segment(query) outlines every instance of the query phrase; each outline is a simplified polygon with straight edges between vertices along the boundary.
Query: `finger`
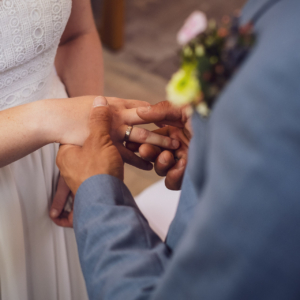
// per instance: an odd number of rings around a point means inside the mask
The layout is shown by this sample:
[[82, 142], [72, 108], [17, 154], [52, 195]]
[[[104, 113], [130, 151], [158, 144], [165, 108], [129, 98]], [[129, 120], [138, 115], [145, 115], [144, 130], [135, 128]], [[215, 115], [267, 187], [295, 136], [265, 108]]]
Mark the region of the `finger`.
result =
[[148, 161], [155, 162], [157, 158], [161, 153], [162, 152], [160, 148], [159, 147], [148, 144], [142, 144], [139, 148], [138, 150], [140, 155], [144, 160]]
[[[180, 142], [181, 140], [181, 147], [177, 150], [175, 151], [183, 151], [181, 150], [187, 151], [187, 147], [189, 144], [189, 139], [186, 135], [183, 128], [183, 130], [179, 131], [176, 135], [172, 135], [177, 138]], [[170, 136], [170, 126], [165, 126], [165, 127], [154, 130], [153, 132], [158, 134], [166, 136]]]
[[90, 143], [91, 142], [96, 143], [100, 147], [107, 143], [108, 140], [107, 137], [110, 137], [111, 121], [111, 113], [108, 105], [107, 98], [99, 96], [95, 98], [93, 104], [93, 108], [90, 115], [89, 125], [90, 129], [90, 135], [86, 143]]
[[138, 152], [141, 145], [142, 144], [137, 143], [129, 142], [130, 141], [126, 142], [126, 148], [131, 151], [134, 152]]
[[165, 150], [160, 154], [155, 162], [154, 166], [156, 173], [160, 176], [166, 176], [168, 172], [175, 164], [176, 163], [173, 154], [169, 151]]
[[62, 212], [68, 199], [69, 193], [70, 195], [70, 190], [65, 181], [63, 178], [64, 177], [60, 177], [58, 181], [57, 190], [52, 203], [50, 210], [50, 217], [53, 219], [57, 218]]
[[73, 226], [73, 211], [69, 213], [64, 213], [59, 217], [51, 220], [57, 225], [61, 227], [72, 228]]
[[167, 101], [163, 101], [156, 104], [152, 106], [145, 107], [141, 107], [137, 108], [137, 113], [140, 118], [149, 123], [161, 123], [183, 128], [185, 123], [186, 123], [187, 119], [185, 112], [181, 109], [173, 106]]
[[[143, 128], [134, 127], [131, 132], [129, 137], [129, 141], [141, 144], [152, 144], [166, 149], [170, 149], [174, 150], [179, 148], [180, 144], [179, 140], [173, 139], [169, 138], [171, 137], [161, 135]], [[119, 133], [119, 140], [122, 140], [128, 127], [129, 126], [123, 125], [121, 126], [120, 126], [118, 131]]]
[[147, 124], [148, 122], [139, 117], [139, 116], [137, 113], [137, 108], [130, 108], [132, 109], [127, 109], [123, 111], [121, 117], [122, 117], [123, 123], [130, 125], [134, 125]]
[[[154, 160], [148, 158], [148, 156], [147, 150], [149, 146], [149, 149], [152, 153], [152, 147], [153, 149], [155, 148], [154, 152], [157, 153], [159, 150], [158, 156], [161, 152], [161, 151], [159, 147], [148, 144], [144, 144], [136, 143], [128, 141], [127, 143], [126, 141], [126, 148], [133, 152], [138, 152], [139, 150], [139, 154], [143, 157], [142, 158], [148, 161], [152, 161], [154, 162], [156, 158], [156, 156]], [[152, 131], [154, 132], [164, 136], [168, 136], [169, 134], [168, 126], [163, 128]]]
[[145, 170], [151, 170], [153, 169], [153, 165], [149, 162], [146, 161], [139, 157], [129, 150], [127, 149], [122, 145], [117, 145], [118, 150], [120, 153], [122, 157], [124, 162], [140, 169]]
[[173, 190], [180, 190], [181, 188], [182, 183], [184, 175], [187, 162], [185, 159], [181, 159], [173, 166], [175, 167], [171, 168], [167, 174], [165, 181], [165, 184], [168, 189]]
[[125, 100], [125, 107], [126, 109], [130, 109], [140, 107], [146, 107], [150, 105], [149, 103], [145, 101], [137, 100], [127, 99], [129, 100]]

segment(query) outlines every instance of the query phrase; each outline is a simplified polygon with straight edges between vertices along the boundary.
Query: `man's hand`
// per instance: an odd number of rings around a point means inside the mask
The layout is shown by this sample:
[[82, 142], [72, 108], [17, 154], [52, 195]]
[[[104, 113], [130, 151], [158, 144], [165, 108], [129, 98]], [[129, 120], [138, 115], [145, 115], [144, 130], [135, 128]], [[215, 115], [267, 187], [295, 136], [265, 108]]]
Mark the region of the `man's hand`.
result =
[[154, 166], [156, 173], [160, 176], [166, 176], [165, 183], [166, 187], [171, 190], [180, 190], [181, 188], [182, 181], [187, 163], [187, 158], [189, 142], [189, 139], [184, 135], [183, 130], [176, 127], [170, 126], [165, 127], [154, 131], [157, 133], [177, 139], [182, 143], [179, 149], [172, 152], [149, 144], [144, 144], [140, 146], [139, 151], [142, 158], [149, 161], [154, 162]]
[[153, 132], [155, 132], [168, 137], [179, 140], [181, 142], [181, 146], [177, 150], [173, 151], [165, 150], [159, 147], [147, 144], [137, 145], [139, 144], [128, 143], [127, 147], [133, 151], [138, 151], [143, 159], [154, 162], [155, 170], [159, 176], [167, 176], [165, 181], [166, 187], [172, 190], [180, 190], [187, 162], [187, 156], [190, 137], [191, 139], [191, 132], [188, 120], [183, 110], [172, 106], [169, 102], [165, 101], [152, 106], [138, 108], [137, 113], [141, 119], [149, 123], [153, 122], [160, 126], [165, 126]]
[[123, 161], [117, 149], [113, 143], [110, 136], [111, 118], [111, 113], [106, 100], [104, 97], [97, 97], [94, 102], [94, 107], [91, 113], [89, 124], [90, 130], [90, 134], [86, 141], [82, 147], [69, 145], [61, 146], [57, 156], [57, 164], [62, 176], [74, 195], [75, 195], [80, 185], [86, 180], [94, 175], [103, 174], [107, 174], [123, 180], [124, 170]]

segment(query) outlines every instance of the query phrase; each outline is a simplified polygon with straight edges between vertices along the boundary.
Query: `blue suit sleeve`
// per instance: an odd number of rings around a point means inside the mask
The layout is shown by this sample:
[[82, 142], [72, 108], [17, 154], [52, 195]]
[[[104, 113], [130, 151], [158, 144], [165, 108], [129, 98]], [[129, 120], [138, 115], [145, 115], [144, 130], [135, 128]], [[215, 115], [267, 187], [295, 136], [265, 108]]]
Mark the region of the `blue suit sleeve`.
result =
[[99, 175], [90, 178], [81, 185], [76, 195], [74, 211], [74, 226], [79, 252], [80, 260], [90, 299], [147, 299], [157, 284], [166, 267], [171, 253], [168, 248], [151, 229], [139, 210], [126, 186], [117, 178], [107, 175]]

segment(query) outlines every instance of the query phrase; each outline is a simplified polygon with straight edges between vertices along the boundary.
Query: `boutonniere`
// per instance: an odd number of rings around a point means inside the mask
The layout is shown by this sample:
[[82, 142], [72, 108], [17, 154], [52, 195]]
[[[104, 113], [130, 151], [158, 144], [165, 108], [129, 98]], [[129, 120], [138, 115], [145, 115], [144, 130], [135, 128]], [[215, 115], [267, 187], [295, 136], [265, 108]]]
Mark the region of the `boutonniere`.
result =
[[224, 17], [220, 26], [213, 20], [208, 21], [204, 13], [200, 12], [194, 12], [187, 20], [177, 36], [178, 43], [182, 46], [181, 55], [182, 61], [181, 68], [173, 76], [166, 88], [168, 100], [174, 104], [179, 106], [190, 105], [199, 112], [202, 116], [207, 117], [218, 96], [237, 70], [248, 54], [255, 42], [255, 37], [252, 24], [248, 24], [242, 27], [239, 26], [239, 20], [238, 16], [231, 17]]

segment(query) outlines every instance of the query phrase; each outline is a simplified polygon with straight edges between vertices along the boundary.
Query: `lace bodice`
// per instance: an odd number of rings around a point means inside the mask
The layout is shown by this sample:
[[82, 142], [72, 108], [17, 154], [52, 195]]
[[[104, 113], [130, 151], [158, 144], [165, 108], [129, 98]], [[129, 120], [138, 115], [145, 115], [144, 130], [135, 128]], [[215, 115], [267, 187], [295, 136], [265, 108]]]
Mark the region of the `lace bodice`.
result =
[[45, 98], [51, 89], [51, 80], [53, 80], [54, 64], [54, 60], [60, 39], [70, 15], [72, 0], [0, 0], [0, 110], [14, 106]]

